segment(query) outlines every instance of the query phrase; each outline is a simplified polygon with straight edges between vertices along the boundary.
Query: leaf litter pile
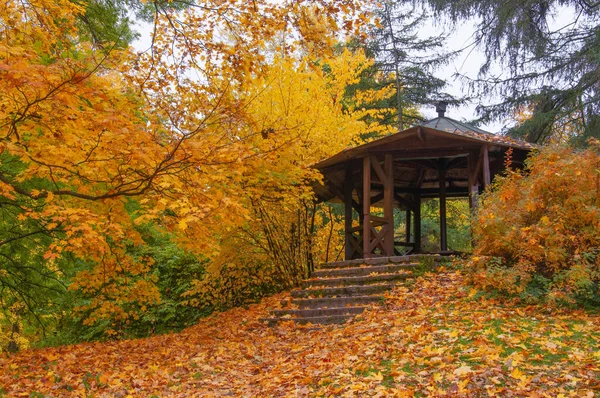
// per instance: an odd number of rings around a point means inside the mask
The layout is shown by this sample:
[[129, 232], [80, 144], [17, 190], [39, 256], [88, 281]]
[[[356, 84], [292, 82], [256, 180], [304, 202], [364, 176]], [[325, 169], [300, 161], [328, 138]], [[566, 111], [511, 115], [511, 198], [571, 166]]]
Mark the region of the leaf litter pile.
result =
[[377, 305], [343, 326], [312, 327], [295, 325], [291, 321], [271, 328], [258, 321], [287, 297], [287, 293], [274, 296], [246, 309], [239, 308], [204, 319], [199, 324], [180, 333], [136, 340], [86, 344], [28, 351], [0, 359], [0, 391], [9, 396], [267, 396], [504, 396], [562, 396], [593, 397], [600, 391], [600, 316], [578, 311], [553, 312], [542, 306], [517, 306], [482, 297], [464, 285], [460, 272], [447, 270], [436, 274], [428, 274], [396, 288], [381, 305]]

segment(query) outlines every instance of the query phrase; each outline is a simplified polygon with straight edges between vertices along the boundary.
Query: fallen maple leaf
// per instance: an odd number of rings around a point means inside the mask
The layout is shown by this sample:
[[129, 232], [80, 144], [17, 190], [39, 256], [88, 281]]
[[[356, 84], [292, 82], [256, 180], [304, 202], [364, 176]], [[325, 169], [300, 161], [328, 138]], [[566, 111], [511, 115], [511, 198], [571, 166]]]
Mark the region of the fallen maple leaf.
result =
[[527, 379], [526, 375], [522, 372], [521, 372], [519, 368], [516, 367], [511, 371], [510, 376], [518, 380], [523, 381], [527, 380]]
[[381, 372], [380, 372], [373, 374], [366, 377], [365, 379], [375, 381], [382, 381], [384, 377]]

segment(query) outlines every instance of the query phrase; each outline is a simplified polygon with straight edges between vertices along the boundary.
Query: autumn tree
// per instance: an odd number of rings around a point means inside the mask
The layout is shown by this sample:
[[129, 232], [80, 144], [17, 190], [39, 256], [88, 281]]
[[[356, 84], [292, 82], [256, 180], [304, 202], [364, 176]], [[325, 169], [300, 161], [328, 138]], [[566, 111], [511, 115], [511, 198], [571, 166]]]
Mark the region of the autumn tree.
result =
[[[534, 116], [513, 130], [512, 134], [523, 137], [532, 142], [542, 143], [549, 139], [554, 131], [564, 131], [564, 127], [574, 131], [573, 142], [584, 143], [587, 137], [597, 137], [600, 123], [599, 71], [598, 54], [600, 47], [600, 27], [598, 23], [600, 8], [597, 2], [573, 0], [561, 1], [549, 1], [529, 0], [518, 2], [507, 2], [495, 0], [478, 1], [427, 0], [418, 2], [430, 5], [439, 17], [448, 17], [454, 22], [466, 21], [476, 26], [474, 41], [485, 52], [486, 60], [481, 67], [478, 78], [467, 83], [485, 98], [490, 98], [496, 103], [478, 106], [482, 120], [497, 120], [512, 115], [515, 109], [531, 106]], [[411, 0], [400, 3], [415, 3]]]
[[[246, 178], [241, 180], [242, 192], [238, 199], [249, 212], [249, 218], [239, 227], [223, 235], [219, 253], [207, 268], [208, 272], [204, 279], [198, 280], [188, 294], [194, 305], [213, 303], [226, 307], [298, 284], [307, 275], [314, 263], [324, 260], [318, 250], [326, 247], [321, 240], [329, 238], [318, 232], [316, 227], [322, 224], [324, 215], [314, 201], [310, 182], [320, 178], [311, 165], [348, 147], [364, 133], [368, 133], [368, 127], [361, 120], [367, 111], [342, 100], [348, 86], [359, 81], [364, 70], [372, 66], [373, 62], [360, 51], [353, 52], [346, 50], [339, 55], [321, 56], [318, 63], [308, 57], [301, 60], [277, 58], [264, 74], [251, 80], [240, 95], [252, 98], [246, 110], [252, 130], [261, 132], [256, 138], [256, 145], [262, 148], [269, 167], [265, 168], [264, 159], [251, 159], [246, 164]], [[378, 91], [368, 90], [361, 92], [361, 101], [380, 95]]]
[[[177, 9], [154, 2], [152, 49], [139, 54], [107, 36], [101, 44], [82, 32], [82, 24], [90, 10], [72, 2], [42, 0], [33, 2], [8, 1], [0, 5], [0, 144], [1, 148], [0, 181], [3, 221], [0, 233], [2, 303], [5, 308], [27, 308], [35, 314], [41, 300], [50, 299], [43, 290], [79, 292], [83, 300], [77, 309], [89, 325], [105, 321], [108, 334], [117, 332], [116, 326], [137, 318], [137, 309], [160, 301], [151, 256], [134, 256], [128, 248], [145, 243], [135, 226], [150, 222], [177, 235], [179, 244], [209, 256], [219, 254], [219, 239], [251, 217], [251, 210], [238, 199], [247, 185], [258, 185], [264, 176], [272, 180], [293, 178], [306, 163], [289, 161], [292, 168], [284, 175], [269, 173], [270, 161], [298, 137], [281, 138], [259, 125], [249, 110], [256, 98], [248, 95], [248, 85], [268, 71], [272, 61], [264, 39], [276, 32], [288, 32], [282, 46], [292, 54], [310, 30], [296, 26], [303, 4], [271, 4], [266, 2], [218, 1]], [[356, 3], [319, 1], [322, 14], [351, 30], [352, 21], [342, 19], [356, 11]]]

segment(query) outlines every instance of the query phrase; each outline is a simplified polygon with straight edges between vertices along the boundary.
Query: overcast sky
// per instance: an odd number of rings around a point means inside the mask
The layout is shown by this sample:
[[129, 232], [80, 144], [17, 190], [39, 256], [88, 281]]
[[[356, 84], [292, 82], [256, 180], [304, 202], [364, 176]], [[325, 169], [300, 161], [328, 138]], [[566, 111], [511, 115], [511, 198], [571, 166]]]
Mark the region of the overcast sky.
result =
[[[480, 67], [485, 60], [483, 53], [473, 45], [474, 22], [467, 23], [463, 23], [451, 29], [449, 26], [435, 26], [429, 23], [421, 28], [422, 38], [444, 32], [448, 33], [447, 42], [447, 51], [454, 51], [464, 49], [459, 55], [447, 65], [443, 67], [436, 72], [436, 76], [444, 79], [448, 82], [449, 86], [446, 91], [458, 98], [473, 94], [468, 92], [468, 88], [463, 85], [455, 75], [458, 74], [466, 76], [473, 79], [476, 78]], [[477, 103], [472, 103], [458, 107], [454, 106], [448, 108], [445, 115], [451, 118], [462, 121], [469, 121], [477, 118], [476, 109]], [[504, 124], [500, 122], [492, 122], [494, 123], [482, 124], [479, 127], [490, 132], [496, 133], [500, 132]], [[424, 107], [420, 110], [428, 120], [437, 117], [434, 105], [428, 107]]]

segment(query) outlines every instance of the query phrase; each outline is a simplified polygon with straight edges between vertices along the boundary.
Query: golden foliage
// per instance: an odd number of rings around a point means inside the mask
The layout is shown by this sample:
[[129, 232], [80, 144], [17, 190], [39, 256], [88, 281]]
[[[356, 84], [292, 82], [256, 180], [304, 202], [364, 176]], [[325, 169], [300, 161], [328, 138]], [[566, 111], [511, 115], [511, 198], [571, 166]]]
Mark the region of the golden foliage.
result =
[[[237, 0], [204, 2], [202, 7], [191, 6], [181, 10], [161, 10], [156, 13], [151, 50], [137, 54], [131, 49], [118, 51], [107, 45], [99, 50], [80, 40], [77, 18], [85, 9], [68, 0], [39, 0], [26, 2], [9, 0], [0, 4], [0, 152], [5, 156], [0, 174], [0, 194], [20, 207], [19, 222], [35, 221], [53, 240], [43, 258], [55, 270], [57, 260], [66, 255], [86, 261], [89, 267], [78, 274], [70, 287], [91, 298], [82, 308], [91, 324], [99, 320], [126, 321], [133, 317], [130, 304], [151, 304], [160, 300], [148, 262], [135, 260], [128, 255], [125, 247], [142, 243], [134, 224], [150, 221], [177, 234], [184, 245], [210, 256], [218, 256], [222, 239], [249, 221], [253, 214], [251, 200], [277, 200], [285, 211], [287, 202], [307, 198], [306, 180], [318, 177], [306, 166], [346, 146], [362, 127], [355, 116], [343, 112], [335, 97], [341, 98], [344, 84], [356, 78], [356, 70], [334, 70], [328, 74], [303, 59], [269, 58], [267, 38], [283, 33], [289, 46], [298, 46], [302, 36], [315, 37], [311, 25], [295, 17], [298, 13], [325, 23], [328, 30], [357, 11], [360, 1], [327, 1], [283, 3]], [[367, 62], [363, 55], [343, 54], [342, 60], [353, 67]], [[133, 215], [125, 208], [131, 198], [140, 206]], [[349, 31], [359, 26], [353, 22], [342, 23]]]
[[246, 98], [245, 118], [247, 122], [240, 134], [249, 138], [262, 155], [244, 162], [242, 175], [239, 181], [241, 190], [235, 199], [248, 216], [242, 225], [222, 232], [218, 253], [213, 259], [204, 280], [195, 282], [189, 293], [191, 303], [196, 305], [210, 303], [228, 306], [239, 304], [241, 300], [257, 296], [294, 285], [307, 273], [307, 264], [314, 264], [313, 254], [323, 247], [319, 239], [330, 239], [315, 231], [315, 217], [323, 217], [313, 212], [311, 182], [321, 177], [309, 166], [350, 146], [366, 128], [360, 120], [362, 112], [350, 110], [342, 103], [346, 87], [356, 82], [363, 70], [372, 65], [362, 52], [344, 51], [339, 57], [322, 58], [321, 63], [328, 66], [327, 71], [311, 62], [277, 58], [263, 74], [251, 80], [237, 95]]

